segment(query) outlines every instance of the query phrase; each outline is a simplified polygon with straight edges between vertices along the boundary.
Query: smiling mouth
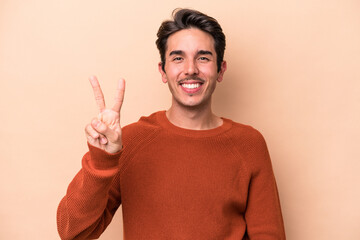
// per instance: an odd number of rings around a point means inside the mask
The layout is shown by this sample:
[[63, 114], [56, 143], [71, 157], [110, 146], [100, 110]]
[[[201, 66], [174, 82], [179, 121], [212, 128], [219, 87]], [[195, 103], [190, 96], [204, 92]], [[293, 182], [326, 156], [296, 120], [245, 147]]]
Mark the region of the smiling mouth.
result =
[[192, 80], [193, 81], [189, 80], [191, 81], [184, 81], [179, 83], [180, 86], [183, 91], [188, 94], [194, 94], [200, 92], [204, 83], [205, 82], [200, 81], [196, 81]]
[[198, 92], [201, 88], [202, 86], [205, 82], [205, 80], [197, 76], [193, 75], [180, 80], [178, 83], [185, 92], [191, 94]]
[[190, 89], [194, 89], [198, 88], [203, 84], [201, 83], [184, 83], [180, 84], [183, 88]]

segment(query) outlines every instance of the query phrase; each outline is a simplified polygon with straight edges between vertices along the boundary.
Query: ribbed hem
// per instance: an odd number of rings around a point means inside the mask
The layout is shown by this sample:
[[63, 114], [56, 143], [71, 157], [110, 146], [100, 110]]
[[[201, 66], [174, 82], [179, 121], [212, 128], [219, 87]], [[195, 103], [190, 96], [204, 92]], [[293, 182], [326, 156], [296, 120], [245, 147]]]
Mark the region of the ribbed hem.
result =
[[199, 130], [185, 129], [177, 126], [171, 123], [168, 119], [166, 115], [166, 111], [160, 111], [156, 113], [156, 118], [159, 123], [165, 130], [170, 131], [178, 135], [195, 138], [211, 137], [214, 136], [221, 134], [227, 131], [232, 127], [233, 123], [233, 121], [229, 119], [225, 118], [220, 118], [223, 120], [223, 124], [220, 126], [212, 129], [204, 130]]

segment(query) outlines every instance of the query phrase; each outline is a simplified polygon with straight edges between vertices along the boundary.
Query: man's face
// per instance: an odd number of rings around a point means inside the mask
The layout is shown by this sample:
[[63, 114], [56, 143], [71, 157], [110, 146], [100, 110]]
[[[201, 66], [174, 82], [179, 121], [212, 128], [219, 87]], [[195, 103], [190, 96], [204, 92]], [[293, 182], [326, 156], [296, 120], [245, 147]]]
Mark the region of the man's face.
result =
[[161, 63], [159, 63], [159, 70], [162, 76], [162, 81], [168, 85], [173, 97], [173, 104], [184, 107], [199, 107], [205, 104], [211, 104], [211, 96], [216, 86], [216, 82], [222, 81], [224, 73], [226, 69], [226, 62], [224, 61], [219, 72], [217, 68], [217, 57], [214, 45], [214, 38], [209, 34], [196, 28], [192, 28], [179, 31], [169, 36], [167, 43], [167, 48], [165, 54], [165, 71], [162, 70]]

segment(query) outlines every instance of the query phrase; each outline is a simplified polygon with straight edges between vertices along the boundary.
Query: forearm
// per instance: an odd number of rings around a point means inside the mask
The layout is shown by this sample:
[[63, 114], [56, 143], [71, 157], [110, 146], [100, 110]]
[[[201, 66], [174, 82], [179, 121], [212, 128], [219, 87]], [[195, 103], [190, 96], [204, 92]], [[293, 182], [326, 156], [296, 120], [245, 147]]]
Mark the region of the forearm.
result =
[[245, 217], [248, 227], [247, 232], [248, 230], [249, 239], [254, 240], [286, 240], [283, 220], [279, 198], [275, 180], [273, 177], [269, 177], [266, 184], [260, 183], [264, 185], [258, 189], [254, 189], [257, 183], [257, 180], [255, 180], [251, 183], [249, 199]]
[[247, 230], [250, 240], [285, 240], [285, 233], [279, 197], [278, 191], [269, 153], [264, 139], [261, 135], [257, 135], [253, 142], [253, 150], [250, 157], [251, 161], [249, 165], [252, 170], [248, 196], [247, 207], [245, 216], [247, 224]]
[[105, 154], [102, 150], [89, 146], [90, 151], [84, 155], [82, 162], [82, 168], [69, 185], [66, 195], [61, 201], [58, 208], [57, 217], [58, 230], [62, 239], [84, 239], [99, 236], [110, 222], [112, 217], [120, 203], [120, 195], [118, 185], [118, 161], [120, 154]]

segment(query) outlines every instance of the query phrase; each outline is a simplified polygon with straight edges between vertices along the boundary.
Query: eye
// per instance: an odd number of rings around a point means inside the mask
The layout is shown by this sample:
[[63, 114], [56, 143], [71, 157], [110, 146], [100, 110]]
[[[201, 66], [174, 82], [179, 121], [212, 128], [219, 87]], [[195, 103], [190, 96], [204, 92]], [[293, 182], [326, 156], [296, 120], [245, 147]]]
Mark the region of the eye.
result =
[[204, 62], [204, 61], [208, 62], [206, 61], [210, 61], [210, 59], [206, 57], [199, 57], [199, 60]]
[[184, 58], [180, 57], [175, 57], [174, 56], [173, 61], [178, 62], [182, 60]]

